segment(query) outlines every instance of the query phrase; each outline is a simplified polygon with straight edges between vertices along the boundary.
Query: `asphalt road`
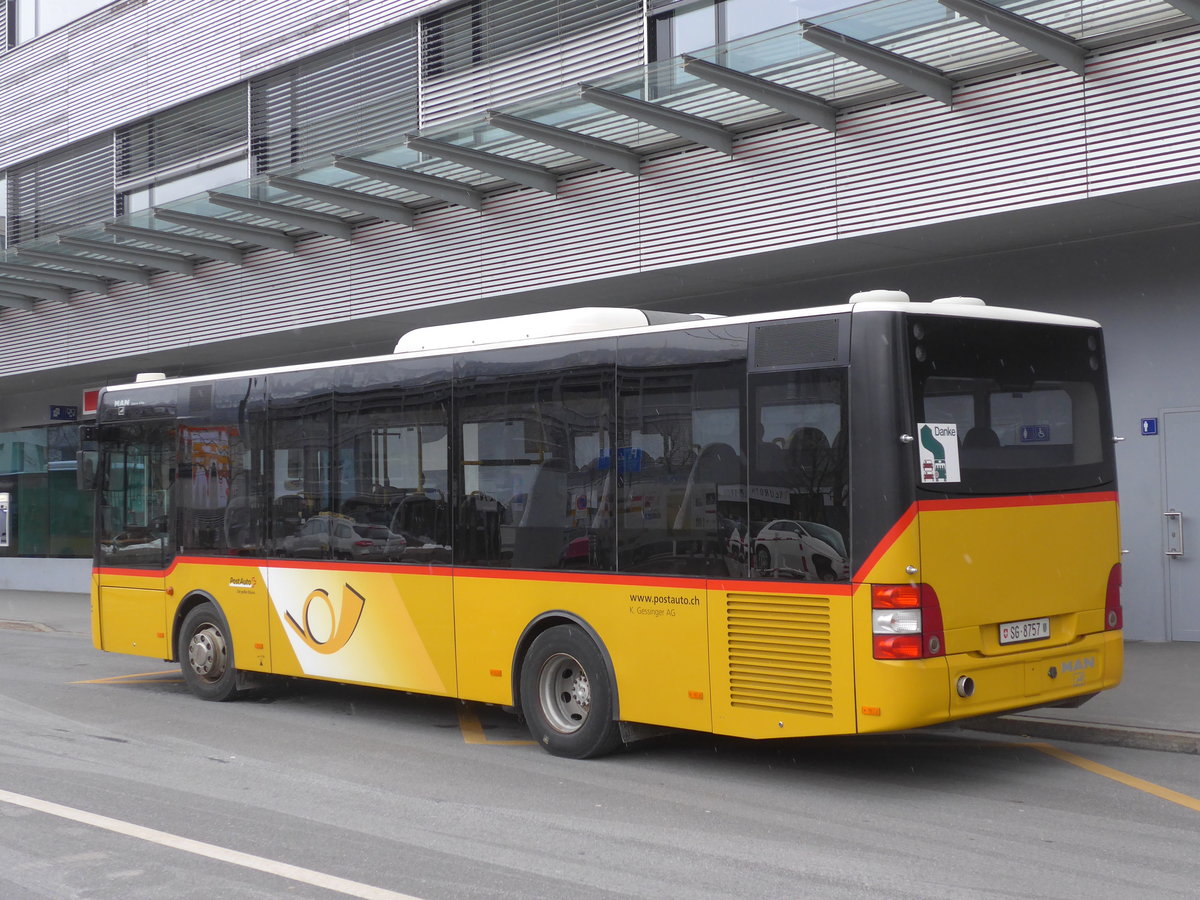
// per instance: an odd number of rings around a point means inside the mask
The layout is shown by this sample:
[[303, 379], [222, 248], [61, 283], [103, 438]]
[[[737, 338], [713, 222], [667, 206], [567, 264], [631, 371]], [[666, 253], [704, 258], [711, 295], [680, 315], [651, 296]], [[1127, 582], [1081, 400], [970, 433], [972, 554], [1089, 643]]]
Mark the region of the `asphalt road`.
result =
[[1106, 747], [1031, 743], [947, 729], [873, 738], [759, 744], [685, 733], [642, 745], [605, 759], [585, 762], [556, 759], [532, 745], [516, 720], [498, 710], [340, 685], [291, 682], [255, 699], [218, 704], [193, 699], [174, 668], [160, 662], [94, 651], [81, 617], [35, 632], [0, 617], [0, 898], [380, 898], [807, 897], [1195, 897], [1200, 869], [1200, 756]]

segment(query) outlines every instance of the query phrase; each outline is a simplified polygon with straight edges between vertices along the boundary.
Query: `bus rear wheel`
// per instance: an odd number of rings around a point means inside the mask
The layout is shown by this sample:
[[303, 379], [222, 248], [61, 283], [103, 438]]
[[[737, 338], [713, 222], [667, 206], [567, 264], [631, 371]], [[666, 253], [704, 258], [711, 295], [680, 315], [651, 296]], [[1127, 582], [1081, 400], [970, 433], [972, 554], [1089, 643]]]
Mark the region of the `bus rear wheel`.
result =
[[228, 625], [216, 606], [210, 603], [202, 603], [188, 612], [182, 623], [179, 640], [181, 671], [189, 689], [200, 698], [213, 701], [226, 701], [236, 696], [236, 675]]
[[576, 625], [562, 625], [549, 628], [533, 641], [522, 665], [520, 685], [522, 711], [533, 739], [553, 755], [579, 759], [601, 756], [615, 750], [620, 744], [619, 726], [613, 718], [613, 689], [602, 657], [595, 643]]

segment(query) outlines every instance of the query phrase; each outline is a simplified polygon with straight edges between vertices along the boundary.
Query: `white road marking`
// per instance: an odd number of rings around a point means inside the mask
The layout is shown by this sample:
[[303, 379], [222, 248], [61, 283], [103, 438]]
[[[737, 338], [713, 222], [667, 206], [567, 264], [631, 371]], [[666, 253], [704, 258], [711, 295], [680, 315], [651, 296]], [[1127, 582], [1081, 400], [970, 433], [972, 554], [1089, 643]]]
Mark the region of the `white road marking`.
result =
[[0, 802], [47, 814], [212, 859], [274, 875], [302, 883], [366, 900], [419, 900], [412, 896], [357, 882], [293, 865], [190, 839], [116, 819], [11, 792], [0, 790]]

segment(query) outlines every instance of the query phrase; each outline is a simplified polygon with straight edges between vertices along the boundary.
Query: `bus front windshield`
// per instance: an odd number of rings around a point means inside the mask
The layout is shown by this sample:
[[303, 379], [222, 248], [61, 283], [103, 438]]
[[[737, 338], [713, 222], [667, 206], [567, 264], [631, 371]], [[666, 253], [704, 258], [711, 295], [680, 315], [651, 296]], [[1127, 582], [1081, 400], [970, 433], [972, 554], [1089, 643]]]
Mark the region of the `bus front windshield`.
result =
[[908, 320], [908, 357], [911, 374], [919, 460], [917, 482], [922, 490], [956, 494], [1016, 494], [1095, 489], [1114, 482], [1110, 416], [1100, 329], [1053, 324], [915, 315]]

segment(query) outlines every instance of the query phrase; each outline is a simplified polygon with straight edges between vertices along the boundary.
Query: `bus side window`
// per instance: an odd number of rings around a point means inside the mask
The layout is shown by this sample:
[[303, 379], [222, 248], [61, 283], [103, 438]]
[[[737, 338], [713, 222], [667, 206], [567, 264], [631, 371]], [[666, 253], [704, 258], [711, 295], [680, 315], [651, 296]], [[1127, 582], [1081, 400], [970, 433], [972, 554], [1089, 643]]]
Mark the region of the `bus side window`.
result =
[[619, 407], [618, 428], [617, 553], [620, 572], [735, 578], [746, 574], [745, 539], [747, 524], [747, 460], [745, 434], [746, 331], [738, 326], [723, 326], [670, 335], [621, 339], [618, 359]]
[[845, 581], [850, 577], [847, 544], [849, 533], [849, 467], [845, 368], [828, 368], [752, 374], [751, 379], [751, 418], [759, 439], [750, 474], [750, 522], [747, 552], [753, 577], [784, 578], [814, 581]]
[[319, 370], [309, 373], [285, 373], [268, 376], [269, 400], [267, 415], [268, 455], [270, 486], [271, 551], [274, 556], [326, 559], [349, 557], [351, 541], [336, 542], [328, 520], [335, 515], [332, 505], [332, 396], [329, 370]]
[[179, 474], [176, 496], [180, 548], [189, 553], [255, 555], [261, 547], [261, 493], [251, 468], [250, 425], [246, 418], [247, 399], [252, 389], [252, 379], [241, 378], [191, 386], [181, 394], [179, 417]]
[[612, 399], [612, 354], [589, 358], [577, 355], [570, 345], [558, 345], [547, 358], [509, 360], [503, 352], [479, 357], [482, 376], [464, 378], [459, 387], [457, 436], [461, 463], [455, 557], [462, 564], [534, 569], [611, 570], [613, 563], [613, 450], [611, 446]]
[[448, 425], [450, 387], [448, 371], [427, 372], [415, 366], [386, 362], [337, 370], [334, 382], [334, 509], [354, 534], [350, 555], [358, 561], [433, 564], [445, 564], [451, 562], [450, 513], [448, 495], [449, 454]]

